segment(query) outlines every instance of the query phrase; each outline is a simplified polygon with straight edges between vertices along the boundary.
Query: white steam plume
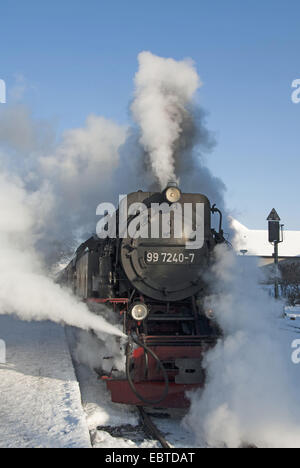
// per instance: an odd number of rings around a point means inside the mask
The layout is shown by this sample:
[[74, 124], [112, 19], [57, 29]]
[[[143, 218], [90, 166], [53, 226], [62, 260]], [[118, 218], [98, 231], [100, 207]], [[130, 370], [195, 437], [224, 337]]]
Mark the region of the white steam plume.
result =
[[[25, 280], [28, 273], [28, 292], [36, 280], [35, 275], [42, 277], [58, 295], [59, 290], [44, 274], [41, 262], [45, 260], [49, 268], [63, 257], [64, 262], [69, 259], [80, 241], [87, 239], [95, 230], [97, 219], [95, 214], [97, 205], [103, 201], [116, 201], [119, 193], [125, 193], [139, 189], [157, 189], [157, 181], [160, 176], [160, 163], [163, 168], [164, 185], [169, 179], [181, 176], [183, 190], [203, 192], [221, 206], [224, 187], [219, 180], [213, 177], [203, 163], [202, 152], [211, 150], [214, 143], [205, 126], [205, 115], [201, 109], [189, 109], [195, 92], [200, 83], [191, 61], [177, 62], [173, 60], [156, 57], [148, 52], [139, 55], [140, 69], [136, 77], [137, 93], [132, 109], [141, 126], [140, 133], [145, 139], [144, 150], [136, 137], [136, 128], [128, 129], [104, 118], [93, 115], [89, 117], [83, 127], [66, 131], [58, 141], [50, 122], [38, 121], [24, 105], [5, 106], [0, 109], [0, 172], [2, 181], [13, 175], [13, 186], [18, 188], [24, 199], [24, 212], [18, 204], [19, 228], [24, 230], [24, 236], [11, 230], [11, 236], [4, 231], [0, 233], [5, 254], [1, 261], [6, 262], [7, 276], [2, 268], [0, 282], [2, 302], [1, 310], [25, 311], [23, 304], [26, 291], [13, 296], [11, 287], [15, 282], [15, 288], [21, 288], [20, 276]], [[7, 211], [13, 201], [6, 192], [1, 191], [1, 206]], [[55, 315], [55, 302], [49, 298], [47, 310]], [[38, 300], [43, 291], [35, 288], [30, 296]], [[25, 211], [29, 209], [30, 226], [26, 226]], [[152, 160], [157, 162], [149, 168], [149, 148]], [[8, 270], [11, 264], [17, 265], [14, 269]], [[161, 147], [164, 152], [158, 154]], [[11, 263], [8, 255], [11, 251]]]
[[134, 119], [141, 128], [140, 142], [149, 156], [152, 169], [162, 189], [171, 180], [175, 181], [177, 177], [175, 170], [175, 154], [177, 145], [184, 130], [186, 121], [192, 118], [188, 108], [192, 101], [196, 91], [201, 83], [191, 60], [177, 61], [156, 56], [149, 52], [143, 52], [138, 55], [139, 69], [135, 77], [135, 97], [131, 107]]
[[93, 335], [80, 330], [77, 334], [77, 340], [74, 351], [74, 357], [77, 362], [84, 364], [91, 368], [93, 370], [100, 370], [109, 373], [113, 368], [121, 372], [125, 372], [125, 360], [126, 362], [125, 353], [121, 351], [120, 343], [112, 336], [105, 336], [102, 334]]
[[37, 121], [26, 107], [19, 105], [11, 107], [0, 108], [0, 168], [8, 173], [14, 174], [20, 177], [28, 193], [40, 192], [44, 191], [46, 186], [53, 200], [51, 208], [47, 212], [48, 219], [47, 228], [44, 232], [42, 242], [38, 242], [38, 248], [46, 257], [47, 263], [51, 265], [61, 258], [62, 252], [70, 256], [81, 240], [85, 239], [95, 231], [97, 221], [96, 214], [96, 208], [101, 201], [110, 201], [113, 193], [118, 191], [120, 181], [115, 178], [115, 171], [119, 164], [119, 147], [124, 143], [127, 129], [104, 118], [93, 115], [89, 116], [84, 127], [70, 130], [64, 133], [60, 141], [56, 142], [52, 127], [49, 123]]
[[28, 194], [24, 188], [23, 183], [16, 177], [12, 178], [0, 171], [0, 310], [0, 314], [15, 314], [23, 320], [51, 320], [55, 322], [72, 325], [86, 330], [93, 329], [103, 332], [120, 336], [122, 332], [117, 328], [90, 312], [84, 304], [77, 301], [75, 297], [55, 283], [45, 275], [42, 266], [34, 248], [40, 230], [47, 228], [47, 213], [51, 208], [52, 196], [47, 191]]
[[194, 429], [199, 443], [206, 441], [211, 447], [221, 446], [234, 447], [253, 445], [259, 447], [300, 447], [300, 406], [299, 387], [300, 381], [296, 366], [292, 364], [282, 335], [283, 331], [278, 329], [278, 319], [282, 306], [264, 292], [258, 284], [259, 280], [258, 268], [254, 260], [244, 257], [237, 258], [233, 252], [226, 250], [222, 245], [216, 249], [217, 262], [213, 268], [213, 275], [210, 279], [217, 291], [216, 295], [207, 299], [207, 306], [214, 308], [218, 321], [224, 332], [224, 339], [220, 340], [216, 347], [208, 353], [205, 359], [207, 381], [203, 392], [199, 391], [191, 395], [191, 407], [185, 422]]
[[[220, 180], [212, 176], [203, 159], [203, 153], [211, 151], [215, 143], [211, 133], [206, 129], [205, 112], [194, 105], [193, 98], [200, 81], [191, 61], [177, 61], [154, 56], [149, 51], [139, 54], [140, 68], [136, 76], [137, 90], [132, 110], [141, 128], [127, 128], [100, 116], [92, 115], [88, 117], [84, 126], [66, 131], [57, 140], [52, 122], [39, 121], [24, 105], [5, 106], [0, 109], [0, 167], [21, 178], [28, 193], [47, 190], [53, 197], [52, 209], [48, 211], [48, 224], [41, 241], [37, 244], [39, 251], [43, 253], [48, 265], [52, 266], [64, 256], [70, 258], [78, 244], [93, 233], [97, 224], [96, 207], [103, 201], [117, 202], [119, 193], [126, 193], [140, 189], [158, 190], [158, 177], [164, 177], [163, 186], [171, 179], [180, 178], [182, 190], [205, 193], [219, 208], [223, 208], [223, 193], [225, 188]], [[144, 140], [149, 143], [141, 146]]]

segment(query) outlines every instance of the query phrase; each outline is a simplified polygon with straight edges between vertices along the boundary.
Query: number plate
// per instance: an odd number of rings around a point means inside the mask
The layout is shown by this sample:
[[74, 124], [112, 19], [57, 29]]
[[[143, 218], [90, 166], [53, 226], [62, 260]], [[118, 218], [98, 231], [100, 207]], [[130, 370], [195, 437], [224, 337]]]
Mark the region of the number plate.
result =
[[194, 252], [189, 252], [187, 249], [183, 252], [165, 252], [145, 251], [145, 260], [147, 264], [160, 264], [158, 265], [165, 264], [192, 264], [196, 263], [196, 257]]

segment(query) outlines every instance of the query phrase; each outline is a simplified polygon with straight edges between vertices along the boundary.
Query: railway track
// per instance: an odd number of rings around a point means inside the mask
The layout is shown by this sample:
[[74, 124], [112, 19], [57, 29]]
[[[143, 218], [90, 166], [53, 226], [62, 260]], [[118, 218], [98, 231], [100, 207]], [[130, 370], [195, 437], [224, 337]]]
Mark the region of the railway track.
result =
[[140, 416], [140, 422], [138, 426], [133, 426], [130, 424], [125, 424], [118, 426], [98, 426], [96, 430], [91, 432], [92, 445], [95, 445], [97, 438], [97, 431], [102, 431], [109, 434], [114, 438], [118, 439], [119, 438], [131, 440], [138, 444], [143, 443], [146, 435], [147, 441], [151, 440], [159, 442], [162, 447], [169, 449], [174, 447], [166, 440], [164, 436], [157, 427], [152, 420], [149, 414], [145, 411], [143, 407], [136, 406], [136, 408]]
[[137, 407], [141, 418], [145, 433], [149, 436], [152, 437], [160, 443], [163, 448], [171, 448], [171, 446], [153, 422], [150, 417], [146, 412], [143, 407]]

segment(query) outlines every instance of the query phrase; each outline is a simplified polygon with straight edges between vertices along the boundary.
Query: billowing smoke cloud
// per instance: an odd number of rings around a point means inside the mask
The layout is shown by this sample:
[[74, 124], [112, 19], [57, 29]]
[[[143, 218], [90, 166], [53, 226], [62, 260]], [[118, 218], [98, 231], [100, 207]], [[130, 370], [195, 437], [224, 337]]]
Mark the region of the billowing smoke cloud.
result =
[[34, 248], [37, 239], [42, 231], [47, 228], [47, 213], [51, 208], [52, 198], [48, 191], [28, 193], [19, 178], [0, 174], [0, 314], [15, 314], [23, 320], [51, 320], [58, 323], [66, 323], [86, 330], [93, 329], [107, 333], [121, 336], [122, 332], [102, 318], [91, 313], [83, 303], [79, 303], [69, 292], [63, 289], [46, 276], [41, 263]]
[[1, 107], [0, 118], [0, 139], [1, 149], [5, 149], [1, 155], [1, 163], [9, 163], [16, 170], [23, 171], [24, 176], [26, 171], [37, 170], [37, 159], [38, 155], [51, 148], [54, 142], [54, 129], [49, 121], [36, 120], [27, 107], [20, 104], [15, 105], [8, 105]]
[[122, 151], [124, 155], [130, 154], [135, 163], [136, 170], [148, 184], [151, 189], [159, 190], [165, 187], [169, 181], [178, 181], [183, 191], [204, 193], [224, 211], [224, 197], [225, 187], [222, 181], [212, 175], [205, 162], [205, 154], [210, 153], [216, 144], [213, 134], [206, 128], [206, 113], [197, 103], [197, 91], [202, 85], [194, 65], [190, 59], [177, 61], [156, 56], [148, 52], [143, 52], [138, 55], [139, 69], [135, 78], [135, 93], [131, 108], [133, 117], [137, 124], [137, 128], [132, 128]]
[[139, 70], [136, 77], [136, 94], [132, 106], [132, 113], [139, 127], [124, 127], [102, 117], [94, 115], [89, 116], [84, 127], [65, 131], [61, 138], [57, 139], [53, 123], [36, 119], [26, 107], [20, 104], [0, 107], [0, 168], [21, 178], [28, 193], [47, 192], [52, 201], [52, 207], [48, 211], [47, 228], [36, 245], [50, 266], [61, 260], [70, 258], [77, 245], [93, 233], [97, 224], [96, 207], [103, 201], [111, 201], [117, 204], [118, 195], [139, 189], [159, 190], [159, 177], [164, 177], [165, 183], [170, 179], [180, 179], [181, 190], [205, 193], [213, 203], [224, 209], [223, 196], [225, 188], [222, 182], [213, 176], [205, 165], [204, 154], [212, 149], [215, 143], [213, 136], [206, 128], [205, 112], [194, 104], [195, 94], [201, 83], [191, 60], [179, 61], [158, 57], [148, 52], [139, 54]]
[[282, 305], [268, 296], [258, 283], [260, 279], [256, 262], [246, 257], [238, 257], [220, 245], [216, 250], [216, 263], [213, 268], [211, 281], [217, 294], [207, 299], [207, 306], [213, 307], [217, 315], [217, 319], [224, 333], [224, 337], [213, 350], [209, 352], [205, 359], [207, 382], [203, 392], [198, 391], [191, 396], [192, 405], [186, 423], [194, 429], [199, 443], [205, 441], [212, 447], [236, 447], [245, 446], [270, 447], [300, 447], [300, 406], [299, 387], [300, 379], [287, 351], [283, 331], [278, 329], [278, 320]]
[[78, 333], [74, 353], [74, 357], [77, 362], [84, 364], [91, 368], [93, 370], [102, 371], [110, 373], [112, 369], [122, 372], [125, 372], [125, 362], [126, 360], [124, 351], [122, 352], [120, 345], [114, 337], [101, 334], [93, 335], [80, 330]]
[[[80, 241], [84, 240], [94, 232], [97, 223], [96, 212], [97, 205], [103, 201], [117, 201], [119, 194], [138, 189], [158, 188], [158, 180], [162, 186], [172, 178], [180, 179], [182, 190], [205, 193], [222, 208], [224, 187], [220, 181], [214, 178], [204, 164], [203, 154], [213, 148], [214, 140], [205, 125], [205, 112], [193, 105], [193, 99], [201, 82], [191, 61], [178, 62], [157, 57], [148, 52], [144, 52], [139, 55], [140, 68], [136, 77], [136, 94], [132, 106], [132, 113], [139, 127], [126, 128], [104, 118], [93, 115], [88, 117], [84, 127], [66, 131], [58, 140], [53, 124], [35, 118], [27, 108], [20, 104], [0, 107], [0, 153], [1, 201], [3, 213], [0, 235], [3, 240], [1, 249], [6, 248], [3, 256], [0, 286], [2, 311], [21, 311], [25, 315], [38, 318], [38, 303], [40, 303], [40, 318], [53, 316], [58, 322], [63, 315], [59, 305], [68, 300], [66, 294], [43, 274], [44, 263], [51, 267], [63, 259], [62, 264], [69, 259]], [[11, 225], [9, 236], [6, 227], [6, 217], [15, 222]], [[73, 301], [75, 310], [85, 310], [82, 305], [76, 308]], [[18, 294], [11, 294], [14, 286]]]
[[118, 181], [114, 176], [119, 163], [119, 147], [124, 143], [126, 135], [126, 129], [102, 117], [90, 115], [84, 128], [73, 129], [65, 132], [60, 143], [51, 154], [38, 158], [40, 178], [49, 180], [56, 196], [57, 202], [52, 215], [53, 225], [48, 237], [59, 240], [62, 246], [69, 245], [73, 247], [81, 240], [89, 237], [95, 230], [97, 221], [96, 210], [98, 204], [104, 201], [112, 201], [113, 196], [117, 198], [119, 193]]
[[134, 100], [131, 107], [133, 115], [141, 130], [140, 142], [149, 156], [152, 169], [162, 188], [165, 188], [169, 180], [176, 181], [174, 154], [181, 138], [185, 126], [191, 116], [187, 108], [191, 103], [195, 93], [200, 85], [199, 78], [191, 61], [176, 61], [155, 56], [149, 52], [139, 53], [139, 69], [135, 78], [136, 91]]
[[23, 182], [27, 193], [42, 192], [47, 191], [48, 196], [52, 201], [52, 206], [47, 212], [47, 228], [37, 246], [44, 255], [48, 264], [52, 265], [63, 256], [70, 257], [78, 243], [95, 231], [96, 221], [96, 207], [102, 201], [110, 201], [113, 192], [117, 192], [117, 182], [114, 177], [114, 173], [119, 163], [119, 147], [124, 143], [127, 129], [101, 117], [93, 116], [88, 117], [86, 124], [83, 128], [73, 129], [65, 132], [60, 141], [56, 141], [53, 126], [49, 123], [35, 119], [27, 108], [21, 105], [1, 108], [0, 117], [0, 168], [3, 172], [18, 175]]

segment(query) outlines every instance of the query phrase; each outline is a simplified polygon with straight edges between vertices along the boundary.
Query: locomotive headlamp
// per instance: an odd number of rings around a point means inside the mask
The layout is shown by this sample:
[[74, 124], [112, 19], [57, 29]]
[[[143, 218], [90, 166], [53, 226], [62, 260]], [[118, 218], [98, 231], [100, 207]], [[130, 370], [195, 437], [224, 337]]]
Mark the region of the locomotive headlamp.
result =
[[137, 303], [132, 307], [130, 312], [133, 319], [137, 321], [141, 321], [145, 319], [148, 315], [148, 310], [147, 306], [143, 303]]
[[168, 202], [171, 203], [175, 203], [179, 201], [181, 197], [181, 192], [179, 188], [175, 187], [168, 187], [165, 192], [165, 196]]
[[211, 320], [215, 320], [216, 316], [215, 318], [215, 314], [213, 310], [214, 309], [207, 309], [206, 311], [205, 309], [205, 314], [208, 319]]

